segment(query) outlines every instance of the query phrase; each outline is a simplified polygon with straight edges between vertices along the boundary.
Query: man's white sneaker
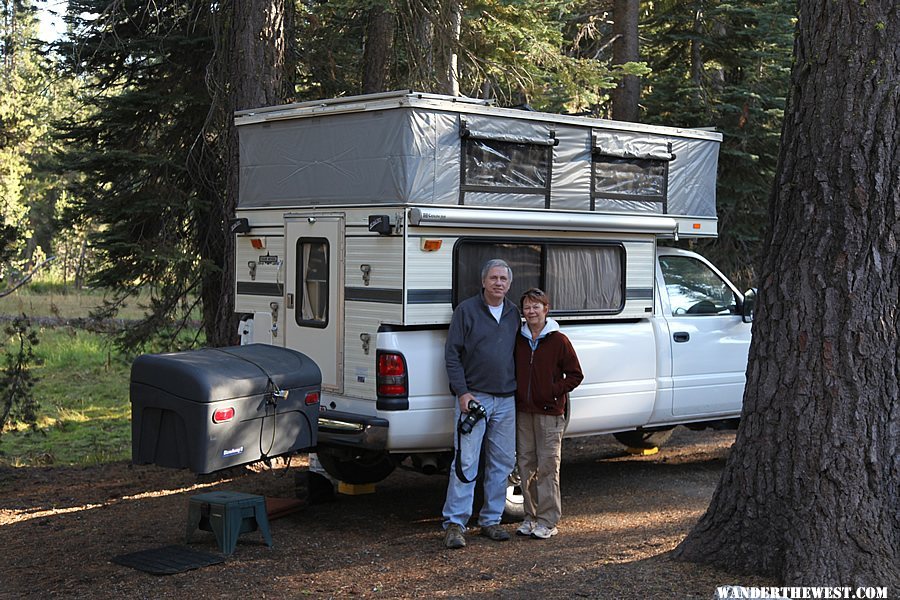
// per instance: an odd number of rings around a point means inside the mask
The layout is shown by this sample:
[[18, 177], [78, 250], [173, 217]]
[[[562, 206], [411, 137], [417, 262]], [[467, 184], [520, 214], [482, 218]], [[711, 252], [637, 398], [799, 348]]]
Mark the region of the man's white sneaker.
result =
[[536, 525], [531, 533], [531, 538], [542, 539], [548, 539], [558, 533], [558, 529], [555, 527], [549, 528], [545, 526], [539, 524]]
[[525, 519], [516, 530], [516, 534], [520, 536], [530, 536], [536, 527], [536, 523], [528, 519]]

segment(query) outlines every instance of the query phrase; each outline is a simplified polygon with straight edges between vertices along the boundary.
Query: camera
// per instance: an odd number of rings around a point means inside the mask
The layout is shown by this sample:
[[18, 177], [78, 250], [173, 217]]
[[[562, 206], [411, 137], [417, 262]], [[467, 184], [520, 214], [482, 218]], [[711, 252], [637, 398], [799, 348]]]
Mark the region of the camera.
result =
[[486, 411], [484, 407], [475, 400], [470, 400], [468, 407], [469, 411], [466, 415], [464, 419], [459, 422], [458, 427], [459, 433], [463, 434], [467, 434], [471, 432], [479, 420], [486, 416]]

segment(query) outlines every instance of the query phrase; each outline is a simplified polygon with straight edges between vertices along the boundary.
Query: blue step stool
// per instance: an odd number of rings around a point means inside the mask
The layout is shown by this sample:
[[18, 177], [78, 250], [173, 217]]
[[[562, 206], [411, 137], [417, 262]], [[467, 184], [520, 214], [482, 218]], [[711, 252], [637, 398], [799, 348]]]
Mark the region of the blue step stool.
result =
[[190, 542], [193, 533], [197, 528], [213, 532], [220, 550], [226, 555], [233, 554], [239, 534], [260, 530], [268, 547], [273, 546], [267, 515], [264, 496], [236, 492], [216, 491], [190, 497], [185, 541]]

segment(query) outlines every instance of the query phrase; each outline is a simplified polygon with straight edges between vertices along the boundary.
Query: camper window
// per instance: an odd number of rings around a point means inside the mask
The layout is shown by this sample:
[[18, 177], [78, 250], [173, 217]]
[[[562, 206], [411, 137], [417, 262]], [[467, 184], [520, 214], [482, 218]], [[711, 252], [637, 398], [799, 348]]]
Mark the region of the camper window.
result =
[[679, 256], [662, 256], [659, 260], [668, 293], [672, 315], [704, 315], [737, 314], [737, 303], [735, 293], [726, 282], [705, 264], [691, 257]]
[[526, 206], [547, 208], [549, 199], [552, 146], [546, 144], [524, 143], [484, 139], [462, 138], [462, 156], [461, 167], [460, 204], [479, 205], [492, 205], [501, 202], [498, 197], [495, 201], [491, 194], [527, 194]]
[[298, 260], [296, 276], [297, 303], [299, 310], [295, 311], [297, 325], [323, 328], [327, 326], [328, 320], [329, 285], [329, 248], [328, 241], [324, 239], [299, 238], [297, 242], [297, 254]]
[[592, 209], [666, 213], [668, 161], [659, 159], [615, 157], [594, 153], [592, 165]]
[[500, 258], [509, 263], [513, 271], [513, 280], [509, 297], [516, 301], [525, 290], [531, 287], [539, 287], [547, 291], [553, 302], [551, 313], [556, 315], [599, 314], [616, 314], [624, 308], [624, 248], [617, 244], [565, 244], [554, 242], [535, 242], [531, 243], [461, 239], [455, 247], [454, 304], [480, 292], [480, 283], [477, 276], [484, 262], [492, 258]]

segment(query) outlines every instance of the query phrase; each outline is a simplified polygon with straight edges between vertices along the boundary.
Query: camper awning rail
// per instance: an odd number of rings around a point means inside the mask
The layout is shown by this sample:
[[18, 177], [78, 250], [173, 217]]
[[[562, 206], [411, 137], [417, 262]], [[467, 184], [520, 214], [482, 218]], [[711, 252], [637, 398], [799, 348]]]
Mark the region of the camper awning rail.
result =
[[636, 217], [627, 215], [571, 213], [455, 208], [426, 208], [414, 207], [409, 210], [409, 221], [411, 225], [423, 227], [462, 227], [518, 229], [540, 229], [570, 231], [607, 231], [654, 234], [677, 237], [678, 223], [675, 219], [661, 216], [644, 216]]

